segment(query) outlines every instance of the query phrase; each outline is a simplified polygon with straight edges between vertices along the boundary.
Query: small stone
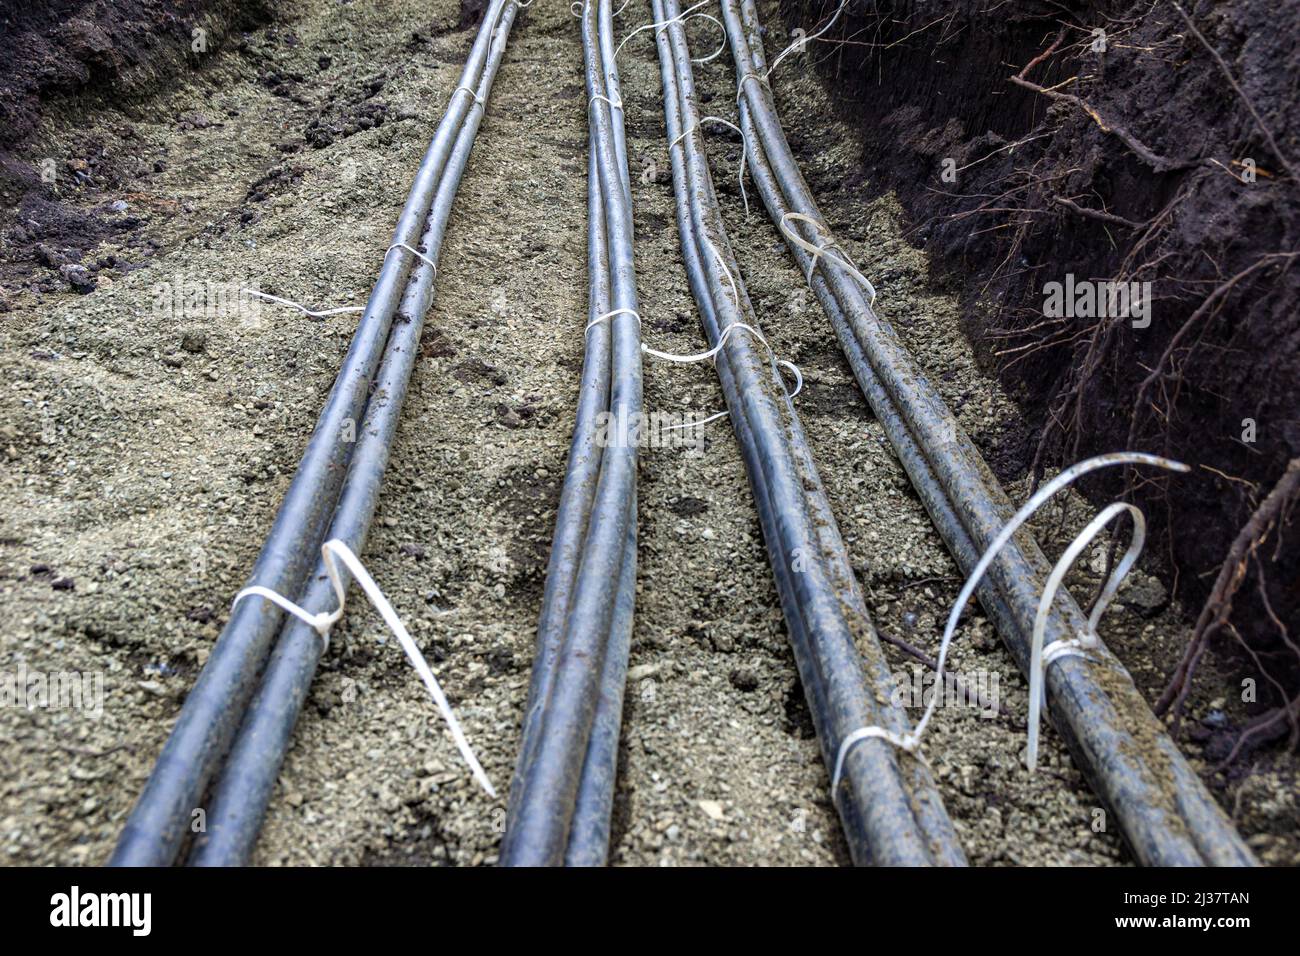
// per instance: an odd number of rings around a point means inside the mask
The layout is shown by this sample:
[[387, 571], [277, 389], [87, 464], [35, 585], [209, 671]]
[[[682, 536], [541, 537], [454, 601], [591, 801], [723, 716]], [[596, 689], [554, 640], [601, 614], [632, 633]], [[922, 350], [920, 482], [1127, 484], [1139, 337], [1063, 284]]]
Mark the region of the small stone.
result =
[[51, 587], [55, 590], [64, 591], [71, 591], [75, 589], [75, 580], [70, 577], [62, 577], [56, 579], [51, 583]]
[[1159, 610], [1167, 601], [1167, 592], [1163, 584], [1158, 578], [1138, 572], [1131, 575], [1126, 581], [1122, 591], [1122, 602], [1128, 606], [1142, 611], [1151, 612]]
[[37, 244], [37, 256], [44, 264], [52, 268], [58, 268], [67, 263], [68, 263], [68, 257], [54, 248], [44, 243]]
[[659, 672], [661, 665], [655, 664], [646, 664], [633, 667], [627, 672], [627, 679], [630, 681], [638, 681], [652, 676]]
[[733, 653], [736, 648], [735, 640], [729, 633], [711, 633], [709, 636], [709, 642], [712, 649], [720, 653]]
[[195, 354], [205, 351], [207, 338], [206, 334], [200, 331], [187, 331], [182, 335], [181, 347], [184, 351]]
[[1221, 710], [1210, 710], [1202, 719], [1202, 723], [1207, 727], [1219, 729], [1226, 728], [1229, 722], [1227, 715]]
[[722, 821], [724, 818], [724, 809], [720, 802], [712, 800], [701, 800], [697, 802], [699, 806], [709, 818], [715, 821]]

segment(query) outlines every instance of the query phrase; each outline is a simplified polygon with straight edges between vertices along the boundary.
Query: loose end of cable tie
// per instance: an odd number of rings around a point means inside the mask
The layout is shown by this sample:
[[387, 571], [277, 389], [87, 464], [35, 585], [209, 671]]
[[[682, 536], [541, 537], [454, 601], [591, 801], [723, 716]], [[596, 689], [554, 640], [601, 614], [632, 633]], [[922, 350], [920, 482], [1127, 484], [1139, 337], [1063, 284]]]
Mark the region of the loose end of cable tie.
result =
[[255, 290], [245, 288], [240, 290], [241, 293], [251, 295], [277, 304], [294, 308], [306, 316], [314, 318], [322, 318], [337, 314], [352, 312], [365, 312], [365, 307], [361, 306], [341, 307], [324, 310], [312, 310], [301, 304], [291, 300]]
[[429, 665], [390, 602], [348, 545], [338, 538], [326, 541], [321, 548], [322, 558], [338, 603], [334, 611], [314, 614], [268, 588], [256, 585], [245, 588], [235, 598], [231, 608], [246, 596], [261, 596], [314, 628], [322, 638], [323, 646], [322, 655], [328, 648], [329, 630], [343, 616], [347, 593], [346, 584], [337, 564], [343, 564], [394, 635], [421, 679], [446, 723], [458, 750], [476, 781], [489, 796], [496, 800], [498, 795], [474, 753], [454, 713]]

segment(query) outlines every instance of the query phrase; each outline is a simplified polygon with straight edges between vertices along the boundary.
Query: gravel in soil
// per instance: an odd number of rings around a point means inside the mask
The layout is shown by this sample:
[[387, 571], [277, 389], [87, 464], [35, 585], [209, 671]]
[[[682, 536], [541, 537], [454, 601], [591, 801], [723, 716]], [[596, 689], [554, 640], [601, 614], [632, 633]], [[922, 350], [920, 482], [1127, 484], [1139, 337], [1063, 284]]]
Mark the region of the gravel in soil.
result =
[[[342, 5], [315, 0], [127, 112], [46, 118], [42, 148], [72, 148], [90, 127], [122, 163], [148, 169], [113, 193], [85, 197], [146, 209], [144, 255], [105, 239], [94, 255], [142, 261], [142, 268], [98, 274], [93, 292], [17, 290], [1, 334], [0, 598], [5, 608], [0, 663], [5, 670], [102, 675], [102, 709], [0, 707], [0, 856], [11, 863], [102, 863], [257, 552], [355, 326], [351, 312], [313, 321], [289, 309], [211, 309], [219, 296], [251, 286], [322, 309], [363, 303], [419, 158], [454, 86], [471, 38], [451, 0]], [[503, 794], [513, 768], [552, 526], [572, 423], [585, 323], [585, 106], [577, 25], [564, 4], [540, 3], [519, 18], [463, 183], [440, 264], [437, 292], [365, 561], [431, 660], [488, 773]], [[647, 448], [641, 465], [638, 598], [610, 861], [620, 864], [831, 864], [847, 862], [735, 440], [723, 420], [707, 427], [704, 448]], [[505, 810], [474, 787], [425, 693], [374, 611], [354, 597], [314, 685], [253, 860], [259, 864], [488, 864], [495, 862]], [[769, 340], [808, 380], [797, 403], [878, 626], [933, 651], [960, 580], [840, 356], [830, 329], [761, 209], [746, 219], [734, 179], [741, 143], [715, 132], [709, 146], [741, 266]], [[926, 750], [972, 863], [1111, 865], [1128, 859], [1113, 828], [1099, 830], [1096, 802], [1050, 731], [1038, 775], [1023, 770], [1025, 683], [977, 609], [962, 624], [951, 665], [1000, 699], [1000, 717], [961, 701], [939, 709]], [[930, 288], [924, 255], [903, 242], [899, 208], [888, 198], [863, 206], [842, 179], [856, 149], [813, 76], [793, 71], [777, 86], [792, 140], [830, 220], [880, 290], [885, 310], [989, 458], [1021, 427], [1007, 398], [979, 371], [961, 334], [956, 302]], [[666, 351], [698, 351], [702, 336], [680, 261], [653, 43], [645, 32], [621, 54], [646, 341]], [[1177, 609], [1140, 573], [1108, 617], [1104, 632], [1150, 693], [1185, 633]], [[1227, 795], [1266, 862], [1296, 862], [1295, 802], [1282, 768]], [[648, 365], [647, 409], [713, 412], [724, 403], [710, 368]], [[721, 110], [735, 98], [727, 59], [697, 67], [701, 88]], [[700, 55], [718, 42], [710, 26], [691, 24]], [[635, 4], [623, 13], [623, 33], [650, 17]], [[1098, 580], [1100, 565], [1078, 571], [1079, 594]], [[1216, 700], [1197, 715], [1233, 709]], [[1078, 506], [1060, 524], [1085, 522]], [[890, 650], [902, 676], [913, 666]]]

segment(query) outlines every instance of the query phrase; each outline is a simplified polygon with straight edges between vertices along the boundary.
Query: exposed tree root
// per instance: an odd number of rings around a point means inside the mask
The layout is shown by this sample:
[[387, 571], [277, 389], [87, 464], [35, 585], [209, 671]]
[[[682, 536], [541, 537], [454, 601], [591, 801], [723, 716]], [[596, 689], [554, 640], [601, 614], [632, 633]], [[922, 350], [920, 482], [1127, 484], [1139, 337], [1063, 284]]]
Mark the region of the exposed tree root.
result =
[[[1300, 494], [1300, 458], [1292, 459], [1280, 480], [1239, 531], [1222, 565], [1209, 598], [1203, 607], [1182, 659], [1156, 705], [1158, 715], [1173, 711], [1176, 727], [1191, 688], [1192, 678], [1212, 639], [1221, 631], [1230, 627], [1234, 598], [1246, 578], [1252, 560], [1257, 560], [1256, 553], [1276, 528], [1288, 518], [1292, 506]], [[1261, 719], [1246, 731], [1233, 749], [1230, 759], [1234, 759], [1246, 740], [1285, 719], [1300, 703], [1299, 696]], [[1270, 611], [1261, 565], [1258, 580], [1262, 597]], [[1295, 647], [1281, 621], [1272, 615], [1288, 646]], [[1266, 671], [1256, 656], [1257, 666]]]
[[[1025, 78], [1023, 74], [1010, 77], [1010, 82], [1057, 101], [1072, 104], [1091, 117], [1102, 131], [1118, 137], [1140, 158], [1159, 173], [1181, 170], [1203, 164], [1204, 160], [1175, 160], [1158, 154], [1144, 144], [1124, 126], [1116, 122], [1104, 119], [1098, 110], [1076, 95], [1062, 92], [1057, 88], [1046, 88]], [[1077, 77], [1073, 77], [1058, 86], [1077, 81]]]
[[1210, 54], [1234, 91], [1249, 111], [1257, 126], [1277, 158], [1283, 165], [1293, 181], [1300, 182], [1300, 176], [1295, 165], [1280, 148], [1270, 128], [1261, 117], [1253, 101], [1240, 87], [1222, 56], [1207, 40], [1178, 2], [1171, 0], [1172, 5], [1182, 18], [1191, 32]]
[[[1300, 10], [1300, 0], [1132, 0], [1064, 5], [1048, 0], [990, 4], [937, 0], [923, 5], [887, 1], [848, 8], [830, 70], [843, 56], [847, 97], [872, 134], [864, 139], [863, 180], [892, 188], [916, 224], [909, 232], [963, 288], [968, 328], [1006, 381], [1024, 396], [1038, 433], [1009, 449], [1008, 467], [1027, 466], [1035, 481], [1055, 466], [1126, 446], [1193, 462], [1196, 471], [1175, 481], [1117, 473], [1107, 494], [1121, 493], [1153, 514], [1167, 583], [1185, 606], [1200, 607], [1242, 524], [1300, 450], [1293, 412], [1298, 363], [1296, 303], [1300, 301], [1300, 159], [1293, 141], [1300, 57], [1277, 25]], [[1260, 710], [1300, 694], [1300, 659], [1283, 627], [1300, 613], [1300, 593], [1289, 587], [1300, 567], [1300, 540], [1293, 535], [1275, 560], [1262, 550], [1237, 585], [1235, 612], [1214, 627], [1266, 695]], [[1140, 313], [1082, 298], [1061, 312], [1045, 310], [1048, 283], [1067, 279], [1099, 296], [1102, 284], [1124, 284], [1143, 306]], [[1283, 709], [1264, 717], [1237, 755], [1300, 724], [1300, 717]], [[828, 6], [819, 0], [782, 0], [804, 24]]]

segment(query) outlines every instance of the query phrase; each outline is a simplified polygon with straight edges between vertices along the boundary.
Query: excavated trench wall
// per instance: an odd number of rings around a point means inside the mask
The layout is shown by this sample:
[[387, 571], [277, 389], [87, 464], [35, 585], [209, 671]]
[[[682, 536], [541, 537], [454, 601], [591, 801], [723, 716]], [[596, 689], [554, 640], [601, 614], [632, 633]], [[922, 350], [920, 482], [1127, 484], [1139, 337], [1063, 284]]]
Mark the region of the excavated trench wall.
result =
[[[78, 155], [44, 156], [37, 141], [40, 118], [51, 109], [92, 110], [98, 101], [127, 102], [150, 93], [170, 78], [201, 63], [228, 43], [239, 42], [240, 32], [271, 18], [271, 0], [6, 0], [0, 7], [0, 192], [0, 279], [18, 283], [39, 266], [74, 268], [79, 256], [107, 237], [131, 231], [139, 222], [132, 217], [114, 216], [112, 209], [89, 213], [73, 208], [65, 199], [85, 186], [99, 187], [122, 182], [123, 174], [106, 156], [102, 146], [89, 138]], [[5, 290], [0, 286], [0, 313], [8, 310]]]

